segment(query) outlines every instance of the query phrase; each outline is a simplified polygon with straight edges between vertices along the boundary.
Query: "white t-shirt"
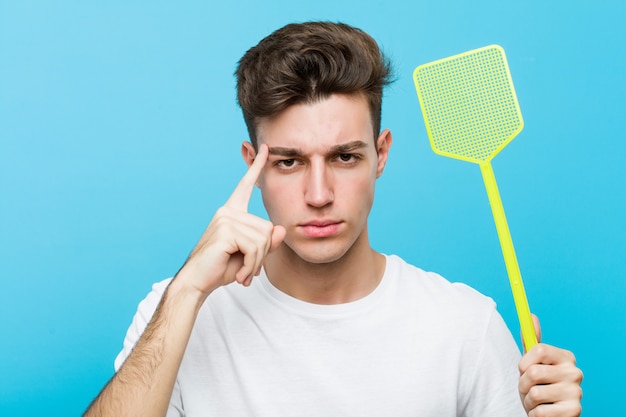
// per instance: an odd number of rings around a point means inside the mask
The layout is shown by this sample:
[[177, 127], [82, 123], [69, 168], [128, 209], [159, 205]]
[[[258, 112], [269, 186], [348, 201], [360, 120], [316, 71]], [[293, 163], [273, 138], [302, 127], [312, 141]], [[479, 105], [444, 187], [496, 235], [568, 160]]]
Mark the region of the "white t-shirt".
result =
[[[370, 295], [353, 302], [336, 305], [317, 305], [295, 299], [274, 287], [263, 272], [248, 288], [235, 284], [220, 288], [209, 296], [199, 313], [175, 385], [168, 416], [269, 416], [334, 416], [431, 416], [444, 417], [468, 416], [492, 417], [525, 416], [517, 390], [519, 351], [508, 329], [495, 308], [495, 302], [463, 284], [451, 283], [437, 274], [425, 272], [394, 256], [386, 256], [386, 270], [380, 284]], [[169, 282], [165, 280], [153, 286], [153, 291], [140, 304], [115, 365], [118, 370], [143, 331]]]

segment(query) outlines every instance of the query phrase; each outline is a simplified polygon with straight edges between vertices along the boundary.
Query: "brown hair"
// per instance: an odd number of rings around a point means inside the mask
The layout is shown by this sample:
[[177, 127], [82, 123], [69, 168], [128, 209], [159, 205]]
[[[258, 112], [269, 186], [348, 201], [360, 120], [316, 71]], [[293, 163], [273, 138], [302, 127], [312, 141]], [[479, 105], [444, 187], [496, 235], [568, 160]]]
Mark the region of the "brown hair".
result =
[[363, 94], [366, 98], [370, 108], [375, 137], [379, 134], [381, 114], [383, 87], [391, 82], [391, 65], [371, 36], [361, 30], [342, 23], [320, 22], [309, 22], [287, 25], [269, 35], [248, 51], [240, 60], [235, 74], [237, 78], [237, 100], [242, 109], [252, 144], [257, 147], [256, 130], [260, 119], [273, 117], [293, 104], [316, 102], [333, 94]]

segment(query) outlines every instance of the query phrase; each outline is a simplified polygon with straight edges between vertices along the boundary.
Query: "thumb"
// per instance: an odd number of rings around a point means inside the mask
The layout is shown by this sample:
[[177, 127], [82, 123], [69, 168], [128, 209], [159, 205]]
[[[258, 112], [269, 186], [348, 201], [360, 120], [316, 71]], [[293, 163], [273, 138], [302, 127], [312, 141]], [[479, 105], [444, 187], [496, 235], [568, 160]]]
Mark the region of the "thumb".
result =
[[[535, 314], [531, 314], [532, 322], [533, 320], [533, 325], [535, 332], [536, 337], [537, 339], [537, 343], [541, 343], [541, 328], [539, 319]], [[528, 352], [527, 351], [526, 344], [525, 346], [523, 335], [521, 335], [522, 342], [524, 353]]]
[[286, 235], [286, 229], [282, 226], [279, 225], [275, 226], [272, 232], [270, 250], [271, 251], [275, 250], [283, 241]]
[[541, 328], [539, 319], [535, 314], [531, 314], [535, 331], [536, 336], [537, 338], [537, 342], [540, 343], [541, 341], [542, 334], [541, 333]]

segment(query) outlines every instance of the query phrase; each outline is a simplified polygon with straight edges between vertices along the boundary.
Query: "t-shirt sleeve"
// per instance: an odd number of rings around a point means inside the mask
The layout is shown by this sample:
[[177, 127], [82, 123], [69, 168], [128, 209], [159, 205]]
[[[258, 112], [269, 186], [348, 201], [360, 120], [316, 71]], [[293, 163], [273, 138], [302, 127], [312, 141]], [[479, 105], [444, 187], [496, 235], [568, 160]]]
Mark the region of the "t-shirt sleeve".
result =
[[[152, 290], [139, 304], [137, 311], [127, 332], [124, 341], [122, 350], [117, 356], [114, 362], [114, 366], [116, 373], [120, 369], [141, 336], [152, 317], [171, 279], [167, 279], [153, 285]], [[184, 414], [179, 384], [176, 380], [166, 417], [183, 417]]]
[[494, 309], [485, 333], [483, 346], [480, 351], [472, 387], [465, 411], [464, 416], [469, 417], [484, 417], [488, 416], [499, 417], [523, 417], [527, 416], [520, 399], [518, 388], [519, 376], [518, 365], [520, 358], [520, 352], [510, 332], [500, 314]]

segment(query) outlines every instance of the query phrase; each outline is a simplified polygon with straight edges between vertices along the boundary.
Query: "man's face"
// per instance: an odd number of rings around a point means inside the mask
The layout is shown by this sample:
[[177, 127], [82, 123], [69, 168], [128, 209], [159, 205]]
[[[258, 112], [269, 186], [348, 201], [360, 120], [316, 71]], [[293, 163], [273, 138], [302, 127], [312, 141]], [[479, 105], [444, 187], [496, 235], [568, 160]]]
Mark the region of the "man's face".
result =
[[[387, 131], [374, 141], [368, 104], [363, 96], [333, 95], [327, 99], [311, 104], [302, 104], [291, 106], [274, 118], [261, 121], [258, 127], [258, 142], [268, 144], [270, 154], [266, 166], [258, 181], [265, 206], [271, 221], [276, 225], [282, 225], [287, 232], [284, 244], [278, 250], [289, 256], [295, 256], [309, 263], [326, 263], [338, 260], [352, 248], [369, 248], [367, 233], [367, 220], [373, 201], [375, 181], [382, 173], [391, 143], [391, 134]], [[254, 156], [250, 146], [243, 153]]]

